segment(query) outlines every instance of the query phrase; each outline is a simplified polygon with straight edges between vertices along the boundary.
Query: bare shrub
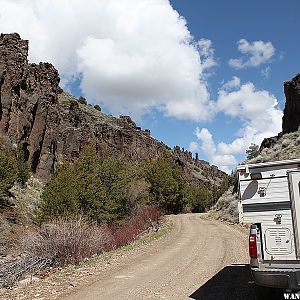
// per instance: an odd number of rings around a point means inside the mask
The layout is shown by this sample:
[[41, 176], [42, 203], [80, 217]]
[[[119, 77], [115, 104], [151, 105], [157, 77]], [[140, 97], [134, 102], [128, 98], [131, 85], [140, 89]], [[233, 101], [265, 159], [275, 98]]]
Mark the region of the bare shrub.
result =
[[141, 208], [138, 208], [134, 215], [130, 219], [130, 220], [118, 226], [113, 226], [111, 227], [113, 239], [113, 243], [115, 248], [121, 247], [127, 245], [133, 241], [137, 238], [143, 233], [149, 230], [158, 230], [158, 224], [160, 217], [161, 219], [162, 214], [160, 210], [154, 207], [145, 207]]
[[81, 217], [71, 220], [60, 218], [48, 223], [43, 224], [39, 233], [32, 233], [24, 237], [21, 243], [25, 256], [13, 262], [2, 264], [0, 267], [0, 288], [10, 288], [26, 275], [31, 274], [36, 274], [50, 267], [61, 267], [70, 264], [77, 264], [85, 259], [97, 254], [116, 248], [127, 245], [143, 233], [149, 230], [157, 230], [159, 220], [162, 214], [157, 208], [139, 208], [133, 216], [127, 221], [119, 225], [102, 225], [92, 224]]
[[54, 266], [63, 266], [69, 264], [76, 264], [85, 259], [95, 254], [99, 254], [106, 251], [126, 245], [137, 238], [141, 234], [148, 230], [156, 230], [158, 227], [158, 221], [162, 214], [157, 208], [149, 207], [145, 208], [138, 208], [136, 212], [128, 221], [124, 222], [120, 225], [102, 225], [90, 224], [82, 218], [78, 218], [74, 220], [69, 220], [61, 218], [49, 223], [43, 224], [39, 234], [27, 236], [23, 241], [24, 248], [26, 252], [38, 257], [46, 257], [52, 259]]
[[61, 218], [49, 223], [43, 224], [39, 235], [34, 235], [27, 237], [23, 244], [25, 245], [27, 252], [39, 257], [43, 256], [53, 259], [53, 266], [63, 266], [67, 264], [74, 264], [78, 263], [84, 259], [100, 253], [111, 248], [111, 242], [112, 240], [110, 231], [106, 225], [101, 226], [89, 223], [80, 217], [74, 220], [68, 220]]

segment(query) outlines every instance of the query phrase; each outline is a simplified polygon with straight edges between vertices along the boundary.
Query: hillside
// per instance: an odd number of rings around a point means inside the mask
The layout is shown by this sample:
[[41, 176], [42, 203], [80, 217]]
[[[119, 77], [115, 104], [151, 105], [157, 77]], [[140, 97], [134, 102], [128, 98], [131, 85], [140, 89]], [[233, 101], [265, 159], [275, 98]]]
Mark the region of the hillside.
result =
[[108, 154], [127, 159], [133, 164], [161, 157], [167, 152], [181, 169], [189, 181], [213, 191], [219, 187], [227, 175], [216, 167], [198, 158], [193, 158], [192, 153], [177, 146], [172, 149], [163, 143], [152, 137], [149, 130], [144, 130], [136, 126], [135, 122], [128, 116], [113, 117], [104, 113], [90, 105], [82, 103], [76, 98], [61, 89], [58, 71], [50, 63], [28, 64], [28, 41], [22, 39], [16, 32], [12, 34], [1, 34], [0, 39], [0, 132], [1, 148], [5, 148], [15, 151], [21, 150], [30, 169], [31, 177], [24, 185], [16, 184], [9, 190], [9, 197], [0, 203], [0, 233], [1, 237], [0, 252], [5, 253], [10, 247], [32, 224], [32, 215], [34, 210], [40, 202], [40, 197], [45, 185], [56, 171], [58, 167], [66, 162], [75, 162], [86, 145], [92, 145], [100, 156]]
[[[255, 163], [271, 161], [283, 160], [299, 158], [300, 156], [300, 132], [299, 128], [300, 124], [300, 76], [298, 73], [292, 80], [284, 82], [284, 90], [286, 98], [282, 127], [282, 131], [277, 136], [265, 138], [260, 146], [257, 156], [242, 163]], [[230, 221], [230, 222], [238, 223], [238, 212], [237, 208], [238, 198], [238, 194], [235, 192], [237, 188], [232, 187], [220, 198], [212, 210], [212, 214], [218, 218]]]
[[129, 116], [122, 116], [118, 118], [104, 114], [90, 106], [79, 103], [76, 98], [63, 91], [59, 85], [60, 79], [57, 71], [50, 63], [29, 64], [27, 59], [28, 53], [28, 41], [22, 40], [18, 34], [1, 34], [0, 42], [0, 135], [5, 137], [13, 145], [22, 145], [32, 171], [43, 181], [47, 181], [54, 172], [59, 164], [66, 160], [71, 160], [78, 157], [84, 145], [91, 144], [95, 146], [98, 152], [102, 154], [109, 153], [120, 156], [127, 156], [134, 162], [158, 157], [162, 155], [164, 151], [171, 151], [175, 159], [179, 160], [182, 165], [190, 175], [208, 185], [217, 184], [219, 180], [224, 178], [225, 174], [216, 168], [197, 158], [193, 159], [191, 153], [177, 147], [172, 150], [163, 143], [150, 136], [150, 131], [141, 129], [133, 122]]

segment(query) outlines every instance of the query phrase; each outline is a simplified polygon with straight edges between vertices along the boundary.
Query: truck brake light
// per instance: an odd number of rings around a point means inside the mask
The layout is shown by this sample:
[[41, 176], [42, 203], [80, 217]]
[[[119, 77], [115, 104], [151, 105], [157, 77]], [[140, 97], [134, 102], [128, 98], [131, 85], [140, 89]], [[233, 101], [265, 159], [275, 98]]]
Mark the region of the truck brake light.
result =
[[249, 240], [249, 254], [251, 258], [257, 258], [258, 254], [257, 256], [257, 248], [256, 237], [256, 233], [250, 233]]

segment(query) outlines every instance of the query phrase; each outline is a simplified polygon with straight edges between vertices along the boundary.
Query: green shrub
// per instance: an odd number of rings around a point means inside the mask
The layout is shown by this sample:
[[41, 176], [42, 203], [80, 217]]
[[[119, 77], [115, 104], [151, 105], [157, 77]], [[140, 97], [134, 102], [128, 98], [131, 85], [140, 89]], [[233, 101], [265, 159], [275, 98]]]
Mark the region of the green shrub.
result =
[[232, 174], [231, 176], [227, 176], [222, 180], [221, 184], [217, 187], [213, 187], [212, 190], [212, 201], [211, 205], [216, 203], [219, 198], [229, 189], [229, 187], [233, 185], [234, 177]]
[[248, 160], [256, 157], [259, 155], [259, 146], [255, 144], [251, 143], [251, 145], [249, 147], [246, 151], [247, 158]]
[[78, 100], [78, 102], [82, 104], [87, 105], [87, 101], [85, 97], [81, 96], [80, 96]]
[[167, 213], [178, 213], [182, 211], [185, 205], [183, 195], [183, 190], [186, 183], [186, 180], [183, 175], [180, 167], [173, 161], [171, 157], [158, 158], [155, 160], [148, 162], [144, 165], [144, 175], [145, 179], [149, 182], [150, 186], [149, 192], [150, 194], [150, 204], [158, 207]]
[[0, 197], [6, 196], [9, 190], [17, 179], [18, 177], [18, 168], [17, 161], [15, 156], [12, 151], [6, 150], [1, 150], [0, 153]]
[[0, 149], [0, 205], [2, 206], [7, 204], [5, 197], [9, 195], [9, 189], [13, 186], [15, 182], [19, 182], [21, 184], [25, 184], [28, 179], [30, 174], [28, 165], [24, 158], [23, 152], [18, 147], [17, 152], [12, 152], [14, 151], [4, 148]]
[[101, 107], [99, 105], [95, 105], [94, 108], [99, 111], [101, 111]]
[[129, 215], [133, 207], [128, 201], [128, 197], [129, 183], [133, 180], [132, 171], [126, 162], [112, 156], [101, 157], [97, 155], [95, 150], [91, 148], [86, 148], [75, 163], [62, 166], [51, 179], [47, 185], [42, 195], [42, 204], [37, 216], [39, 223], [57, 216], [69, 216], [81, 214], [99, 223], [110, 223], [121, 219]]
[[72, 164], [66, 164], [60, 167], [59, 167], [57, 171], [53, 176], [44, 190], [42, 194], [42, 205], [41, 210], [37, 212], [38, 214], [38, 221], [42, 222], [49, 219], [53, 219], [53, 217], [64, 216], [70, 217], [79, 214], [78, 191], [75, 169]]
[[205, 187], [201, 187], [195, 184], [187, 184], [184, 190], [184, 196], [186, 204], [190, 211], [196, 213], [203, 212], [211, 206], [212, 198], [212, 194]]
[[22, 185], [24, 185], [26, 183], [30, 176], [30, 168], [27, 161], [26, 162], [25, 152], [22, 145], [18, 145], [16, 153], [17, 169], [17, 181]]
[[138, 206], [159, 207], [164, 213], [181, 213], [187, 206], [193, 212], [202, 212], [209, 208], [228, 187], [228, 180], [226, 179], [219, 188], [215, 188], [213, 194], [205, 188], [189, 182], [181, 167], [168, 155], [137, 165], [130, 163], [124, 159], [108, 156], [101, 157], [93, 147], [87, 147], [82, 152], [78, 160], [71, 164], [65, 164], [59, 168], [46, 186], [42, 196], [41, 206], [37, 213], [37, 221], [41, 223], [60, 216], [68, 217], [82, 215], [98, 223], [114, 223], [131, 216]]

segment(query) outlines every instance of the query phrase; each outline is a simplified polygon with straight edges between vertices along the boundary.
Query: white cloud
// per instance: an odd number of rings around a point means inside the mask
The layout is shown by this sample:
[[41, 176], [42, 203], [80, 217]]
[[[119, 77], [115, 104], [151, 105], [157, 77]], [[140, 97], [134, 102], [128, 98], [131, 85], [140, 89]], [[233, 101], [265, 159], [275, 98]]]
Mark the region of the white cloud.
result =
[[267, 79], [270, 77], [270, 73], [271, 71], [270, 66], [267, 66], [267, 67], [261, 70], [261, 73], [264, 78]]
[[232, 78], [233, 79], [229, 81], [224, 84], [223, 85], [221, 89], [225, 91], [230, 91], [236, 88], [239, 88], [241, 84], [240, 78], [239, 78], [235, 76]]
[[192, 141], [189, 146], [189, 151], [194, 152], [198, 151], [199, 147], [198, 143], [193, 141]]
[[217, 148], [213, 139], [213, 137], [209, 130], [206, 128], [196, 128], [196, 129], [195, 133], [197, 137], [201, 142], [202, 143], [201, 148], [204, 153], [211, 164], [216, 165], [222, 170], [227, 173], [230, 173], [232, 169], [237, 163], [237, 162], [234, 156], [230, 154], [220, 154], [217, 150]]
[[214, 58], [214, 50], [212, 46], [212, 42], [210, 40], [206, 39], [200, 39], [196, 44], [198, 51], [199, 52], [202, 66], [202, 71], [206, 71], [211, 69], [213, 67], [217, 66], [217, 63]]
[[87, 2], [80, 0], [0, 0], [1, 9], [0, 26], [2, 32], [19, 32], [22, 37], [30, 40], [30, 61], [48, 61], [54, 64], [60, 72], [63, 84], [67, 85], [77, 78], [82, 78], [81, 88], [85, 96], [91, 101], [101, 101], [115, 113], [128, 113], [138, 115], [154, 108], [161, 110], [167, 115], [181, 119], [204, 120], [209, 119], [212, 114], [209, 95], [205, 79], [211, 68], [216, 65], [211, 41], [203, 39], [195, 41], [188, 30], [185, 19], [173, 9], [168, 0], [91, 0]]
[[198, 139], [202, 141], [202, 145], [201, 148], [205, 154], [209, 156], [210, 157], [214, 156], [214, 155], [216, 151], [215, 143], [214, 143], [212, 135], [207, 128], [202, 128], [201, 130], [198, 128], [196, 128], [196, 132], [195, 133]]
[[245, 39], [240, 39], [237, 43], [238, 49], [243, 55], [242, 57], [229, 60], [229, 65], [236, 69], [240, 69], [248, 67], [255, 67], [270, 62], [271, 58], [275, 55], [275, 49], [271, 42], [265, 42], [260, 40], [258, 41], [249, 42]]
[[237, 155], [245, 153], [251, 143], [260, 144], [264, 138], [276, 135], [281, 131], [282, 117], [282, 112], [277, 107], [277, 99], [267, 91], [263, 90], [257, 90], [253, 84], [249, 82], [241, 85], [239, 78], [235, 77], [224, 85], [220, 90], [216, 106], [219, 113], [223, 113], [242, 123], [242, 127], [237, 132], [238, 137], [230, 143], [220, 142], [216, 145], [212, 135], [207, 128], [201, 129], [197, 128], [195, 134], [202, 143], [201, 149], [206, 155], [209, 161], [227, 172], [234, 168], [237, 163]]
[[265, 137], [277, 135], [281, 130], [282, 118], [282, 111], [277, 108], [278, 102], [275, 96], [264, 90], [257, 90], [252, 83], [248, 82], [240, 86], [238, 90], [231, 91], [223, 88], [219, 91], [219, 95], [217, 103], [217, 107], [218, 111], [237, 119], [242, 122], [243, 126], [238, 133], [241, 136], [229, 144], [223, 143], [218, 144], [218, 151], [223, 154], [233, 154], [244, 153], [251, 143], [260, 144]]
[[[230, 116], [237, 117], [241, 119], [250, 120], [256, 123], [259, 128], [264, 128], [269, 127], [270, 123], [270, 119], [277, 111], [276, 107], [278, 103], [276, 98], [271, 94], [267, 91], [263, 90], [257, 90], [251, 81], [240, 86], [239, 90], [229, 91], [225, 89], [221, 89], [219, 92], [217, 104], [217, 109], [221, 111]], [[277, 130], [281, 125], [280, 121], [276, 128]]]

